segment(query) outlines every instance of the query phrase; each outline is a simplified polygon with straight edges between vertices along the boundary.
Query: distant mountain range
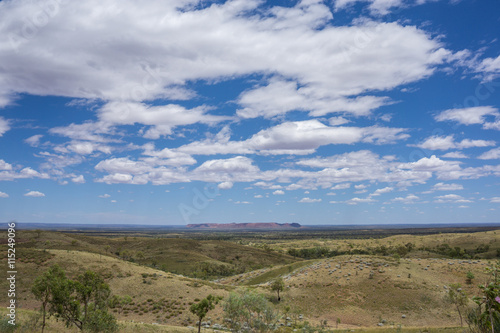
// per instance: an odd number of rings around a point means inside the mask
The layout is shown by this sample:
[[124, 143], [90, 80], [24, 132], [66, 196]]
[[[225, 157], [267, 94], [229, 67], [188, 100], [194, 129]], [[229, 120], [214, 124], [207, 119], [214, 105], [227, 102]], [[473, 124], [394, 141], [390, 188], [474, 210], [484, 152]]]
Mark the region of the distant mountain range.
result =
[[199, 229], [284, 229], [297, 228], [301, 228], [301, 225], [298, 223], [230, 223], [226, 224], [220, 223], [204, 223], [200, 224], [188, 224], [186, 228]]

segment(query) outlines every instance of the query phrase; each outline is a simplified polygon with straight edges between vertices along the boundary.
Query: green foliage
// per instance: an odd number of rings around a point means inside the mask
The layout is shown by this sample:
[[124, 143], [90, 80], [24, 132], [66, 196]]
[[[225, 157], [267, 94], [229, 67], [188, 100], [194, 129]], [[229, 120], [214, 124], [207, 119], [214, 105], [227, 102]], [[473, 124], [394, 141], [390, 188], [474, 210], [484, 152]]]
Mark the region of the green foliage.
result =
[[351, 249], [345, 250], [330, 249], [326, 247], [319, 247], [296, 249], [292, 248], [287, 251], [289, 255], [306, 259], [316, 259], [328, 257], [333, 257], [341, 255], [372, 255], [377, 254], [385, 256], [392, 254], [401, 257], [405, 256], [414, 249], [414, 244], [410, 242], [404, 245], [392, 246], [387, 246], [383, 245], [371, 248], [370, 247], [362, 248], [353, 248], [353, 244], [349, 244]]
[[265, 296], [254, 291], [247, 290], [241, 293], [231, 293], [224, 305], [224, 315], [229, 326], [233, 331], [252, 332], [265, 332], [273, 330], [280, 318], [279, 312], [273, 308], [272, 304], [268, 302]]
[[468, 300], [467, 296], [463, 291], [460, 284], [451, 284], [448, 289], [448, 293], [445, 296], [445, 301], [455, 306], [459, 315], [460, 321], [461, 326], [463, 326], [463, 320], [462, 313], [464, 309], [467, 305]]
[[474, 274], [470, 271], [468, 271], [466, 275], [466, 283], [468, 284], [472, 284], [472, 280], [475, 278]]
[[118, 325], [116, 321], [116, 318], [105, 310], [97, 308], [92, 304], [89, 308], [89, 313], [86, 321], [84, 325], [82, 330], [85, 332], [90, 332], [94, 333], [103, 332], [116, 332], [118, 329]]
[[16, 325], [13, 325], [9, 323], [10, 318], [8, 317], [2, 317], [4, 318], [0, 319], [0, 332], [10, 333], [15, 331], [17, 327]]
[[190, 310], [193, 314], [197, 316], [199, 321], [198, 324], [198, 332], [200, 332], [201, 328], [201, 322], [208, 312], [209, 311], [214, 309], [216, 304], [222, 299], [222, 297], [209, 294], [206, 298], [202, 299], [199, 303], [193, 304], [191, 305]]
[[491, 281], [486, 285], [480, 285], [479, 288], [482, 293], [482, 297], [473, 297], [474, 302], [479, 306], [476, 309], [470, 312], [468, 316], [467, 321], [472, 332], [489, 332], [500, 331], [500, 277], [498, 276], [500, 272], [500, 264], [498, 263], [493, 267], [491, 267], [486, 270], [491, 274]]
[[97, 332], [101, 331], [108, 332], [116, 331], [117, 327], [114, 317], [107, 313], [108, 300], [110, 296], [110, 290], [108, 285], [101, 276], [91, 271], [87, 271], [75, 280], [68, 279], [65, 273], [59, 266], [55, 265], [35, 280], [32, 291], [36, 299], [42, 302], [42, 312], [43, 316], [42, 331], [45, 326], [45, 321], [46, 311], [64, 321], [67, 327], [74, 325], [83, 331]]
[[282, 278], [280, 277], [273, 281], [270, 287], [272, 288], [270, 289], [277, 292], [278, 301], [280, 301], [280, 291], [283, 291], [285, 287], [285, 284]]
[[234, 264], [221, 264], [210, 262], [202, 262], [197, 265], [196, 270], [193, 275], [198, 278], [206, 279], [230, 276], [243, 273], [245, 272], [246, 268], [242, 263]]

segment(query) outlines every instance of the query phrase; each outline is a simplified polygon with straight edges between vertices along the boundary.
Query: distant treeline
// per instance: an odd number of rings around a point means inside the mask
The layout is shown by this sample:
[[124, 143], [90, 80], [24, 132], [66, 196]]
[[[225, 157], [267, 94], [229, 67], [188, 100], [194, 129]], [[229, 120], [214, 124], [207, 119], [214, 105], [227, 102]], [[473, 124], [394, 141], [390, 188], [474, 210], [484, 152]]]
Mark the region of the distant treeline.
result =
[[[471, 259], [478, 258], [478, 254], [486, 253], [490, 250], [490, 246], [485, 244], [480, 245], [473, 249], [463, 249], [459, 247], [450, 247], [449, 244], [441, 244], [435, 247], [426, 247], [416, 248], [414, 244], [410, 242], [404, 245], [390, 246], [381, 245], [381, 246], [366, 248], [353, 248], [345, 250], [331, 249], [324, 247], [303, 248], [299, 249], [293, 248], [288, 250], [288, 254], [295, 257], [306, 259], [314, 259], [332, 257], [343, 255], [380, 255], [385, 256], [392, 255], [396, 255], [400, 257], [404, 257], [413, 251], [425, 251], [437, 254], [451, 258], [466, 259]], [[496, 257], [500, 257], [500, 249], [496, 249]]]

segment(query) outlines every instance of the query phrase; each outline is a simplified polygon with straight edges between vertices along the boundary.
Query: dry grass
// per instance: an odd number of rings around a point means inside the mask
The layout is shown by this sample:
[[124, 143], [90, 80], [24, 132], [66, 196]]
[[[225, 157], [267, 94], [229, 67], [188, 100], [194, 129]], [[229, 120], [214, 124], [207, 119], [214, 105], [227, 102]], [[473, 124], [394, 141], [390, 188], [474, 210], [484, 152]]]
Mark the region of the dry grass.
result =
[[[292, 309], [288, 315], [296, 320], [301, 313], [304, 319], [316, 325], [325, 320], [333, 327], [338, 317], [341, 321], [340, 329], [359, 329], [363, 332], [400, 332], [399, 325], [408, 333], [438, 332], [456, 332], [443, 328], [459, 326], [458, 316], [454, 309], [444, 302], [445, 286], [459, 282], [470, 297], [479, 293], [477, 285], [486, 282], [488, 277], [483, 271], [490, 263], [486, 260], [477, 261], [425, 258], [401, 259], [399, 263], [394, 258], [371, 256], [340, 256], [335, 258], [288, 263], [224, 279], [218, 283], [189, 278], [155, 269], [110, 256], [81, 250], [73, 250], [76, 245], [70, 245], [76, 238], [71, 235], [42, 232], [41, 236], [28, 232], [24, 238], [24, 246], [19, 248], [18, 265], [18, 299], [22, 319], [24, 309], [35, 310], [39, 305], [29, 291], [36, 276], [54, 264], [59, 264], [72, 278], [89, 268], [104, 275], [114, 295], [131, 296], [133, 304], [111, 310], [120, 322], [122, 332], [188, 332], [187, 325], [195, 326], [196, 319], [189, 311], [190, 304], [211, 294], [226, 297], [233, 288], [251, 285], [273, 300], [276, 295], [269, 289], [268, 282], [280, 275], [285, 278], [286, 289], [282, 294], [282, 302], [275, 304], [283, 311], [287, 305]], [[473, 248], [481, 244], [490, 244], [495, 252], [499, 235], [493, 231], [471, 234], [451, 234], [424, 236], [398, 235], [382, 240], [352, 240], [334, 241], [328, 240], [294, 241], [272, 245], [285, 249], [289, 247], [303, 247], [308, 244], [338, 248], [351, 245], [356, 247], [405, 244], [410, 241], [417, 246], [433, 246], [446, 242], [452, 247]], [[176, 253], [187, 251], [185, 255], [191, 254], [196, 262], [198, 251], [219, 252], [225, 255], [241, 247], [248, 248], [249, 254], [241, 254], [251, 259], [257, 253], [266, 253], [265, 261], [278, 255], [264, 251], [252, 252], [256, 249], [227, 242], [208, 242], [195, 251], [190, 252], [183, 246]], [[153, 252], [166, 248], [155, 240], [151, 242], [139, 239], [138, 244], [148, 257], [148, 244]], [[222, 310], [220, 306], [209, 313], [212, 323], [222, 323]], [[76, 247], [86, 249], [97, 245], [90, 243], [86, 237], [78, 237]], [[472, 286], [465, 283], [467, 271], [472, 271], [476, 277]], [[60, 323], [50, 321], [54, 328], [47, 332], [72, 331], [59, 328]], [[0, 288], [5, 291], [6, 283], [5, 270], [0, 275]], [[68, 247], [67, 249], [36, 249], [48, 241], [47, 246]], [[105, 240], [113, 242], [134, 244], [134, 239]], [[382, 319], [386, 322], [384, 328], [374, 328]], [[0, 306], [5, 308], [6, 301], [5, 296], [0, 299]], [[359, 270], [359, 264], [368, 262], [372, 265], [363, 264], [363, 270]], [[185, 242], [184, 246], [195, 243]]]

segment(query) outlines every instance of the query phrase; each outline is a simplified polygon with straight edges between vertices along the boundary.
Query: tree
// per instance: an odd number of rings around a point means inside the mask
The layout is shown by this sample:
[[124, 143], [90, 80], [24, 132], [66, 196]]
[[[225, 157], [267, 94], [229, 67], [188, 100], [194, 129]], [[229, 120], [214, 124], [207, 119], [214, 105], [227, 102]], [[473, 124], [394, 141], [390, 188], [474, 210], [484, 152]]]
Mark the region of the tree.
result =
[[472, 280], [475, 278], [474, 274], [470, 271], [468, 271], [466, 275], [466, 283], [468, 284], [472, 284]]
[[480, 285], [479, 287], [483, 295], [482, 297], [473, 297], [473, 300], [478, 306], [476, 310], [469, 313], [468, 320], [467, 321], [472, 332], [487, 332], [491, 331], [493, 333], [500, 330], [500, 279], [499, 275], [500, 271], [500, 263], [498, 263], [493, 267], [486, 268], [491, 275], [491, 279], [489, 283], [485, 285]]
[[283, 291], [285, 286], [283, 279], [280, 277], [279, 277], [272, 282], [271, 286], [271, 290], [275, 291], [277, 292], [277, 296], [278, 302], [281, 300], [280, 297], [280, 291]]
[[64, 271], [57, 265], [53, 265], [50, 269], [40, 276], [36, 278], [33, 285], [31, 290], [37, 300], [41, 301], [42, 321], [42, 333], [43, 333], [46, 323], [47, 312], [49, 309], [50, 302], [52, 297], [52, 291], [57, 284], [60, 283], [61, 279], [65, 278]]
[[201, 323], [203, 319], [209, 311], [214, 309], [216, 304], [222, 299], [222, 297], [209, 294], [206, 298], [202, 299], [199, 303], [193, 304], [191, 305], [190, 310], [192, 313], [198, 317], [198, 333], [200, 333], [201, 329]]
[[468, 299], [466, 295], [462, 290], [460, 284], [451, 284], [449, 287], [448, 292], [445, 297], [445, 300], [449, 303], [453, 304], [456, 308], [460, 318], [461, 327], [463, 326], [462, 309], [467, 306]]
[[264, 332], [271, 331], [276, 325], [280, 318], [279, 312], [275, 310], [265, 296], [254, 291], [247, 290], [240, 293], [231, 293], [223, 306], [224, 311], [224, 315], [231, 329], [234, 331], [257, 332], [255, 331]]
[[45, 326], [45, 314], [48, 305], [49, 316], [54, 315], [64, 321], [67, 327], [74, 325], [82, 331], [99, 332], [113, 332], [117, 330], [116, 320], [111, 314], [107, 313], [107, 301], [110, 295], [110, 289], [101, 276], [91, 271], [87, 271], [75, 280], [68, 279], [65, 273], [59, 266], [55, 265], [36, 280], [33, 286], [32, 291], [37, 299], [42, 301], [42, 311], [44, 316], [43, 327]]

